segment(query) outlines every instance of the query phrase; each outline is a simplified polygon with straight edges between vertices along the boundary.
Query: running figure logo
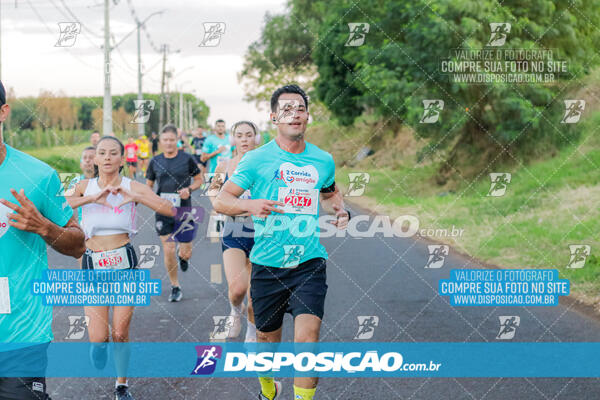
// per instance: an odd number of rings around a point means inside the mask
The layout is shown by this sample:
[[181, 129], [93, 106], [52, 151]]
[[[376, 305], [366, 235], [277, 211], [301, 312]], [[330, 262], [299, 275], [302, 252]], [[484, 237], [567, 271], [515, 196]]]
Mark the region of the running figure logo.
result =
[[81, 24], [77, 22], [63, 22], [59, 23], [58, 22], [60, 34], [57, 42], [54, 47], [72, 47], [75, 43], [77, 35], [81, 33]]
[[513, 339], [517, 327], [520, 326], [520, 316], [499, 316], [500, 323], [500, 327], [499, 332], [496, 338], [502, 340], [508, 340]]
[[230, 329], [233, 325], [233, 316], [213, 316], [214, 328], [210, 336], [210, 340], [224, 340], [228, 337]]
[[379, 321], [379, 316], [357, 316], [359, 327], [357, 333], [354, 338], [356, 340], [361, 340], [372, 339], [374, 332], [376, 326], [377, 328]]
[[69, 196], [73, 195], [75, 189], [75, 185], [80, 181], [80, 175], [77, 173], [59, 173], [59, 177], [61, 182], [60, 189], [56, 196]]
[[304, 245], [283, 245], [284, 253], [283, 268], [288, 268], [297, 266], [300, 262], [301, 258], [304, 254]]
[[196, 351], [198, 356], [196, 366], [190, 375], [207, 375], [211, 374], [215, 371], [217, 363], [217, 359], [220, 359], [222, 355], [222, 350], [221, 346], [208, 346], [205, 345], [201, 346], [195, 346]]
[[188, 242], [193, 240], [197, 231], [197, 225], [202, 222], [204, 211], [203, 207], [196, 206], [192, 207], [178, 207], [176, 217], [175, 215], [176, 227], [175, 231], [167, 238], [167, 241], [172, 241], [179, 242], [177, 241]]
[[345, 46], [350, 47], [356, 47], [360, 46], [364, 43], [366, 36], [370, 29], [370, 23], [358, 22], [359, 23], [354, 23], [348, 23], [349, 31], [349, 35], [348, 39], [345, 44]]
[[575, 269], [584, 267], [587, 258], [591, 252], [591, 247], [588, 245], [584, 245], [578, 244], [580, 245], [569, 245], [570, 253], [570, 259], [566, 267], [566, 268]]
[[141, 268], [152, 268], [154, 265], [160, 253], [160, 245], [139, 245], [139, 255], [140, 253], [139, 266]]
[[363, 195], [365, 191], [366, 187], [370, 180], [370, 175], [365, 172], [361, 172], [357, 173], [348, 173], [349, 181], [349, 185], [348, 190], [345, 196], [350, 197], [355, 197]]
[[135, 110], [133, 118], [129, 123], [136, 124], [143, 124], [148, 122], [150, 118], [152, 112], [155, 108], [155, 100], [133, 100], [134, 102]]
[[424, 112], [422, 117], [419, 123], [435, 123], [437, 122], [442, 111], [444, 107], [444, 100], [435, 99], [433, 100], [423, 100]]
[[89, 322], [89, 316], [68, 316], [69, 324], [69, 330], [64, 340], [78, 340], [84, 338], [85, 331], [88, 326]]
[[488, 197], [500, 197], [504, 195], [506, 191], [508, 185], [511, 181], [511, 173], [490, 173], [491, 185], [489, 190], [487, 194]]
[[292, 123], [300, 104], [298, 100], [278, 100], [278, 105], [276, 121], [280, 123]]
[[226, 26], [224, 22], [203, 22], [204, 30], [204, 38], [198, 47], [215, 47], [219, 45], [222, 35], [224, 35]]
[[511, 23], [490, 23], [490, 27], [491, 31], [490, 39], [487, 44], [487, 46], [491, 46], [495, 47], [504, 45], [508, 35], [511, 29]]
[[579, 121], [582, 114], [585, 108], [586, 103], [585, 100], [564, 100], [565, 106], [565, 113], [561, 123], [570, 124], [576, 123]]
[[445, 261], [445, 256], [449, 255], [449, 245], [428, 245], [429, 257], [427, 262], [425, 268], [433, 269], [437, 269], [442, 267]]

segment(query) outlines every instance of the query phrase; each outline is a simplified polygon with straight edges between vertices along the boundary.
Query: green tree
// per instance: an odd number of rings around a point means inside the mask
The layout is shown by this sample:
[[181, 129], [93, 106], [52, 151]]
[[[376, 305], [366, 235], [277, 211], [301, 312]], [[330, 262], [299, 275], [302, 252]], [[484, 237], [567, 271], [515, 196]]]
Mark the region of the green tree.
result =
[[244, 85], [245, 93], [245, 100], [257, 103], [268, 102], [273, 91], [280, 86], [291, 83], [296, 83], [310, 91], [316, 76], [316, 69], [312, 57], [312, 50], [318, 41], [316, 32], [321, 23], [321, 19], [326, 7], [325, 2], [310, 0], [288, 0], [286, 13], [281, 15], [265, 14], [264, 25], [259, 39], [251, 44], [246, 53], [243, 69], [238, 75], [238, 80]]
[[[567, 91], [579, 84], [579, 79], [598, 64], [597, 45], [600, 41], [598, 25], [600, 1], [534, 0], [526, 3], [508, 0], [500, 3], [490, 0], [438, 0], [431, 2], [401, 2], [393, 0], [365, 0], [358, 3], [342, 0], [328, 1], [327, 13], [319, 30], [320, 45], [313, 51], [313, 59], [318, 68], [317, 94], [342, 124], [350, 124], [366, 110], [387, 119], [410, 125], [420, 137], [430, 138], [431, 145], [423, 151], [423, 158], [452, 144], [447, 154], [447, 162], [441, 170], [442, 179], [452, 171], [465, 145], [471, 148], [470, 154], [480, 158], [486, 156], [493, 160], [512, 155], [518, 149], [528, 151], [541, 142], [557, 144], [571, 141], [578, 131], [572, 126], [560, 126], [564, 96]], [[520, 84], [502, 83], [472, 84], [451, 82], [440, 70], [440, 61], [453, 58], [452, 50], [459, 48], [475, 50], [486, 48], [490, 35], [489, 22], [508, 22], [513, 25], [503, 48], [526, 49], [554, 49], [554, 58], [567, 60], [569, 72], [552, 84]], [[420, 124], [424, 99], [444, 99], [445, 107], [438, 124]], [[367, 22], [371, 27], [361, 47], [347, 47], [348, 22]]]

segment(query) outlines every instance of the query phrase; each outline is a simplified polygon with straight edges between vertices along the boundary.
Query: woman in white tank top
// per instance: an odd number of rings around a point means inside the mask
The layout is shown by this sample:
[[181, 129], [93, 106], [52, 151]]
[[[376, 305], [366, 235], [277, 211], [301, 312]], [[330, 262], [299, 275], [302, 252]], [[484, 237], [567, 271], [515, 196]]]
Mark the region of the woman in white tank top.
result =
[[[137, 204], [140, 203], [159, 213], [173, 217], [175, 212], [171, 202], [158, 196], [146, 185], [121, 176], [120, 172], [125, 161], [123, 144], [115, 137], [105, 136], [98, 142], [94, 161], [97, 174], [95, 178], [83, 180], [76, 185], [74, 194], [67, 199], [72, 208], [82, 207], [82, 217], [81, 224], [86, 237], [86, 252], [82, 258], [82, 269], [116, 269], [137, 268], [137, 257], [134, 249], [130, 242], [130, 237], [136, 233], [135, 222]], [[109, 339], [109, 306], [85, 306], [85, 313], [89, 319], [88, 330], [90, 341], [101, 345], [92, 345], [91, 354], [93, 363], [100, 369], [106, 362], [106, 343]], [[129, 342], [129, 328], [134, 306], [113, 306], [112, 331], [113, 343]], [[116, 399], [133, 399], [129, 393], [125, 377], [118, 377], [115, 392]], [[115, 351], [115, 361], [129, 360], [129, 346], [116, 346]]]

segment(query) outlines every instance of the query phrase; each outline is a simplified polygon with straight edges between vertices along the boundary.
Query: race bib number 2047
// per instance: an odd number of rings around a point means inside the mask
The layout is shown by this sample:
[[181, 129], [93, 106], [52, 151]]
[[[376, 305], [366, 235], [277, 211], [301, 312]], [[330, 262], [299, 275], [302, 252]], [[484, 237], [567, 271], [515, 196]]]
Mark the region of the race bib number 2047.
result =
[[318, 208], [318, 199], [319, 193], [318, 189], [309, 189], [290, 187], [280, 187], [279, 192], [278, 201], [284, 203], [283, 211], [286, 213], [307, 214], [316, 215]]

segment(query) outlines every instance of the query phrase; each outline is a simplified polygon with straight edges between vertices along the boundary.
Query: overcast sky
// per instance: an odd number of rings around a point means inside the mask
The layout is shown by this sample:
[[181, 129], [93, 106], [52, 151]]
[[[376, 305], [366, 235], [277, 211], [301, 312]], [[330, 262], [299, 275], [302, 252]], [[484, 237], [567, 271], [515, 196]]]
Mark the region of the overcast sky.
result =
[[[205, 100], [210, 108], [209, 123], [221, 117], [229, 124], [241, 119], [250, 119], [258, 123], [269, 120], [265, 106], [261, 112], [251, 103], [243, 102], [243, 90], [237, 79], [248, 44], [259, 38], [265, 12], [280, 13], [284, 11], [285, 0], [118, 0], [110, 9], [111, 30], [117, 42], [136, 27], [129, 6], [130, 3], [141, 21], [155, 11], [165, 10], [164, 14], [153, 16], [147, 24], [149, 34], [156, 46], [166, 43], [174, 50], [181, 49], [180, 53], [169, 55], [167, 69], [173, 71], [176, 77], [171, 80], [171, 92], [181, 87]], [[1, 6], [2, 80], [6, 88], [12, 87], [18, 96], [37, 96], [43, 88], [57, 93], [60, 89], [69, 96], [102, 96], [104, 83], [102, 50], [104, 21], [102, 0], [0, 0]], [[137, 92], [137, 62], [136, 35], [131, 35], [112, 55], [112, 94]], [[153, 67], [143, 79], [143, 92], [160, 93], [161, 55], [154, 50], [142, 31], [142, 63], [146, 69]], [[70, 12], [82, 23], [82, 30], [73, 47], [55, 47], [59, 34], [58, 22], [71, 22], [75, 20]], [[225, 22], [226, 30], [218, 47], [198, 47], [204, 36], [203, 22]]]

